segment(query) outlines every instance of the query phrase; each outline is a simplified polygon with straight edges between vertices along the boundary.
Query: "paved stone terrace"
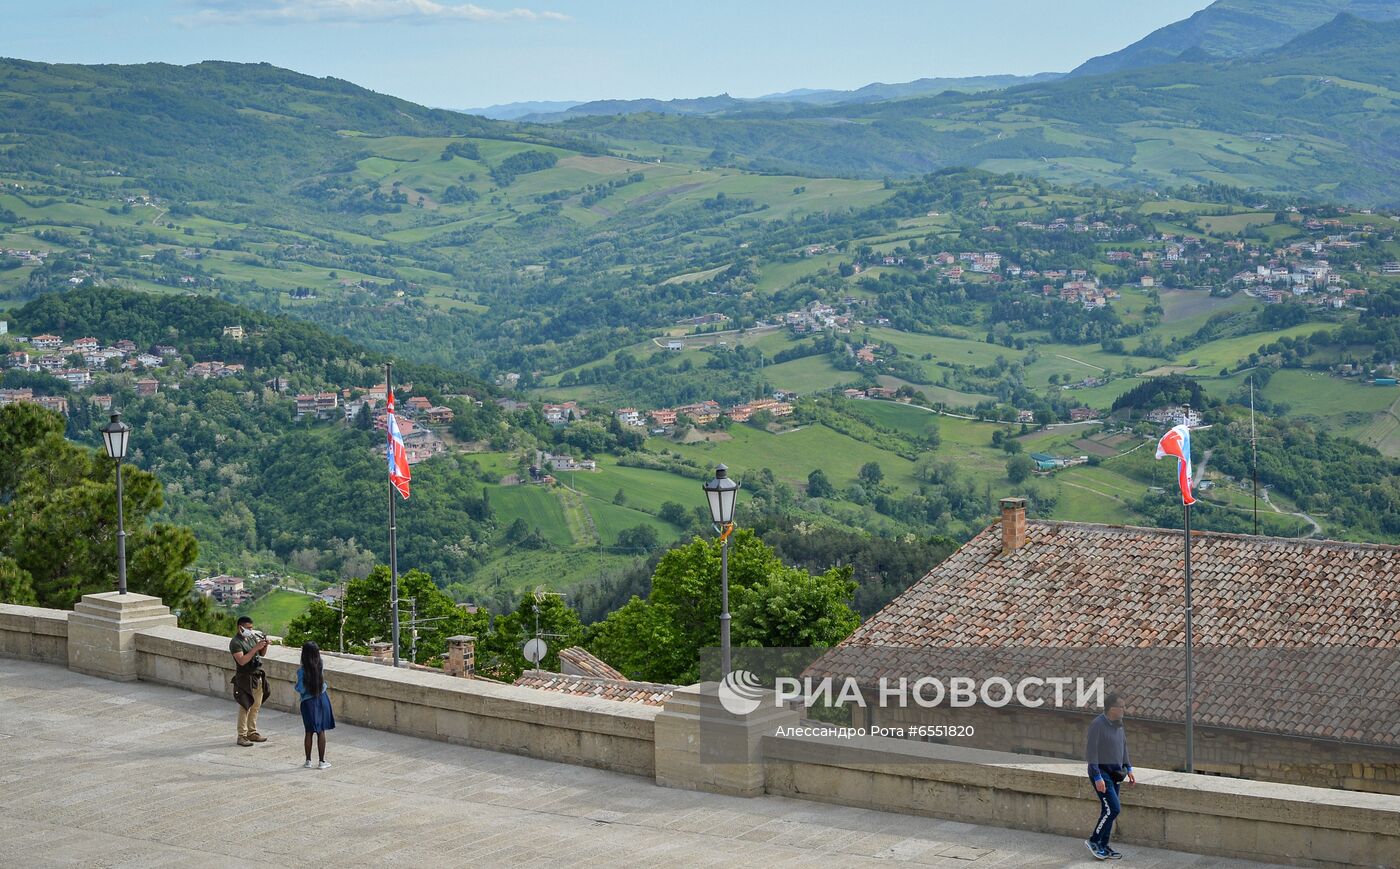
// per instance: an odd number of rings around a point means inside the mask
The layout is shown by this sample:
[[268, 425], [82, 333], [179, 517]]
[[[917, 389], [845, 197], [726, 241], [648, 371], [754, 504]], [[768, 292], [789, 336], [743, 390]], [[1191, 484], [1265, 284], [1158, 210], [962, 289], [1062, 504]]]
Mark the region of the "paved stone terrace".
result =
[[[144, 683], [113, 683], [54, 666], [0, 659], [0, 863], [27, 866], [328, 866], [517, 866], [674, 865], [679, 866], [886, 865], [896, 862], [942, 867], [1037, 867], [1095, 865], [1079, 840], [773, 797], [744, 799], [661, 788], [644, 779], [342, 725], [330, 734], [327, 772], [302, 769], [300, 717], [264, 710], [259, 726], [270, 742], [249, 748], [236, 747], [234, 702]], [[1125, 846], [1132, 867], [1255, 867], [1263, 865]], [[1086, 828], [1095, 812], [1085, 796]]]

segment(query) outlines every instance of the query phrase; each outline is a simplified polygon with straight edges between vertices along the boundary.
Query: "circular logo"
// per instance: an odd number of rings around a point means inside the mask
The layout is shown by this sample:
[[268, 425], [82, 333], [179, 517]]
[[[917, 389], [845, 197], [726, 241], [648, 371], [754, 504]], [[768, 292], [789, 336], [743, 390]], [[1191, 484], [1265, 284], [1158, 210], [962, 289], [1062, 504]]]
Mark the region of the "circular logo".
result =
[[719, 684], [717, 693], [722, 707], [732, 715], [747, 715], [757, 710], [762, 702], [763, 688], [759, 678], [749, 671], [740, 669], [728, 673]]

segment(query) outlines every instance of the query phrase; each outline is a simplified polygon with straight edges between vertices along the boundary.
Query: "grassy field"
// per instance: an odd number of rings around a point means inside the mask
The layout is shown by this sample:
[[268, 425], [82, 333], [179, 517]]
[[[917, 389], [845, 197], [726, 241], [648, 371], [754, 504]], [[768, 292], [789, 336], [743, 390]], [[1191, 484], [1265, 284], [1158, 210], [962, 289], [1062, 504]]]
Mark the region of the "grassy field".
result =
[[880, 464], [887, 483], [897, 487], [913, 487], [912, 462], [886, 450], [861, 442], [821, 425], [814, 425], [782, 434], [774, 434], [743, 426], [735, 426], [730, 429], [732, 440], [716, 443], [677, 444], [655, 438], [649, 445], [653, 450], [669, 449], [708, 464], [726, 463], [736, 478], [763, 468], [771, 469], [778, 479], [793, 485], [804, 485], [811, 471], [821, 467], [835, 486], [844, 487], [856, 482], [859, 468], [866, 463], [874, 461]]
[[1358, 412], [1372, 414], [1387, 410], [1400, 396], [1400, 391], [1393, 387], [1379, 387], [1354, 380], [1345, 380], [1320, 372], [1286, 369], [1275, 372], [1261, 394], [1270, 401], [1288, 404], [1294, 414], [1316, 415], [1326, 417]]
[[701, 503], [700, 482], [663, 471], [619, 466], [612, 457], [602, 457], [599, 472], [576, 474], [565, 481], [590, 497], [610, 504], [619, 489], [624, 493], [626, 506], [653, 513], [659, 510], [662, 504], [669, 501], [689, 506]]
[[237, 609], [237, 615], [247, 615], [254, 619], [254, 626], [268, 634], [279, 636], [285, 635], [288, 623], [307, 610], [315, 599], [313, 596], [281, 589], [274, 590]]
[[809, 356], [764, 368], [764, 376], [776, 388], [806, 394], [827, 390], [846, 383], [858, 381], [860, 377], [854, 372], [842, 371], [834, 367], [825, 356]]
[[911, 437], [920, 438], [926, 435], [930, 430], [938, 428], [942, 420], [938, 415], [917, 407], [890, 401], [864, 401], [857, 400], [849, 402], [847, 408], [850, 412], [866, 419], [873, 423], [893, 429]]
[[507, 527], [518, 518], [522, 519], [551, 543], [560, 546], [573, 546], [575, 541], [562, 507], [555, 495], [539, 485], [502, 486], [486, 486], [490, 504], [500, 526]]
[[485, 593], [500, 589], [518, 593], [531, 591], [537, 588], [558, 591], [593, 583], [606, 576], [615, 575], [632, 566], [639, 560], [637, 556], [590, 549], [520, 550], [502, 552], [482, 566], [473, 579], [472, 586]]
[[1285, 329], [1255, 333], [1208, 342], [1183, 353], [1173, 360], [1173, 364], [1182, 365], [1196, 364], [1209, 373], [1215, 373], [1222, 367], [1230, 366], [1247, 357], [1261, 346], [1274, 342], [1283, 337], [1297, 337], [1301, 335], [1310, 335], [1327, 327], [1322, 323], [1303, 323]]

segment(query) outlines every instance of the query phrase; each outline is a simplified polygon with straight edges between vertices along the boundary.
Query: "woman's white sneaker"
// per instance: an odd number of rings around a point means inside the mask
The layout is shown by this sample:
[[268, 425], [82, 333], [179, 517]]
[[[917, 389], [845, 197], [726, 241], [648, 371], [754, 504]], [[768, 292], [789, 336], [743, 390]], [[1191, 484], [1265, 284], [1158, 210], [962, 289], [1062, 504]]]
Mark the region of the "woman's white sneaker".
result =
[[325, 761], [321, 761], [317, 768], [320, 770], [325, 770], [331, 768], [331, 764]]

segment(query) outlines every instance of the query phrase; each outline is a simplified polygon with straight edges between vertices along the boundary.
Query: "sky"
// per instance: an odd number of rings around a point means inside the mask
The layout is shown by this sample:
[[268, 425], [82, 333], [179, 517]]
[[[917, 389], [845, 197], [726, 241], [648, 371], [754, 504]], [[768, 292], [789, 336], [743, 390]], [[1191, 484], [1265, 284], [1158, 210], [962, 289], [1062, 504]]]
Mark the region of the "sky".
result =
[[1207, 5], [1209, 0], [876, 0], [860, 3], [825, 0], [649, 0], [476, 0], [90, 0], [0, 0], [0, 55], [38, 61], [80, 63], [190, 63], [206, 60], [265, 62], [313, 75], [342, 78], [377, 91], [436, 107], [465, 108], [519, 101], [697, 97], [723, 93], [746, 98], [799, 88], [852, 89], [875, 81], [898, 82], [927, 77], [1066, 71], [1091, 57], [1116, 50]]

